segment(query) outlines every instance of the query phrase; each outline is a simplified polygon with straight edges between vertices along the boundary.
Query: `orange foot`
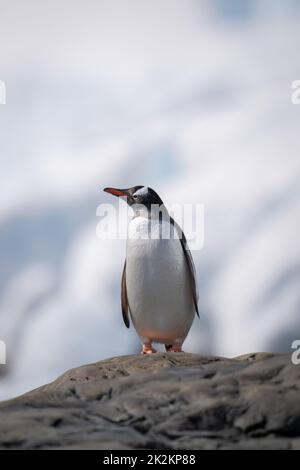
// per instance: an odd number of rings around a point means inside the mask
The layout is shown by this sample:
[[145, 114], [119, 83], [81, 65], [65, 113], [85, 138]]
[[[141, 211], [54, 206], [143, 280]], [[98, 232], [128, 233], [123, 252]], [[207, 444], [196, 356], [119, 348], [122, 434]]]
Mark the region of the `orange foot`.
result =
[[182, 350], [182, 346], [180, 345], [165, 345], [165, 348], [167, 352], [185, 352], [183, 351]]
[[152, 354], [157, 352], [152, 346], [151, 344], [143, 344], [143, 346], [141, 354]]

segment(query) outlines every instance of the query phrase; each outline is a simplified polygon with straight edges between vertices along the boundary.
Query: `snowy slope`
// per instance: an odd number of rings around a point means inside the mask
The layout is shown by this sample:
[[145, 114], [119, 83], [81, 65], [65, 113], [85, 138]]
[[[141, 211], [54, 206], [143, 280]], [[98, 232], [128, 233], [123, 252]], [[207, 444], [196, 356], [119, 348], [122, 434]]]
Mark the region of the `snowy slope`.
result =
[[100, 190], [107, 185], [124, 187], [142, 183], [154, 187], [168, 203], [202, 203], [205, 207], [205, 242], [203, 250], [194, 253], [199, 282], [201, 321], [196, 321], [185, 346], [186, 351], [232, 355], [258, 350], [289, 351], [293, 340], [300, 337], [300, 251], [298, 231], [300, 220], [300, 177], [299, 140], [300, 106], [291, 105], [291, 82], [300, 78], [300, 60], [294, 49], [300, 35], [297, 2], [266, 2], [252, 1], [246, 9], [237, 1], [188, 1], [184, 0], [112, 2], [72, 2], [72, 15], [69, 1], [36, 2], [29, 0], [21, 13], [19, 2], [4, 0], [0, 19], [1, 77], [7, 83], [7, 104], [0, 107], [1, 208], [0, 215], [0, 339], [7, 341], [8, 365], [2, 369], [0, 398], [11, 396], [50, 380], [67, 368], [110, 356], [139, 351], [139, 344], [134, 331], [125, 331], [120, 312], [120, 278], [124, 260], [125, 242], [117, 240], [103, 241], [96, 238], [98, 204], [112, 200]]

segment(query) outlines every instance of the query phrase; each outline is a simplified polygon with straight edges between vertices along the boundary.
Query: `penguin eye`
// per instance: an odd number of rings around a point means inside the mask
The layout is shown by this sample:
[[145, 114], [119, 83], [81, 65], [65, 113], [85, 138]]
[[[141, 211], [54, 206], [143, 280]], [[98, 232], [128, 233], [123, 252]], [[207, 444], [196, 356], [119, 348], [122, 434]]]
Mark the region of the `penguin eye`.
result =
[[139, 197], [137, 195], [133, 195], [133, 199], [137, 200], [136, 199]]

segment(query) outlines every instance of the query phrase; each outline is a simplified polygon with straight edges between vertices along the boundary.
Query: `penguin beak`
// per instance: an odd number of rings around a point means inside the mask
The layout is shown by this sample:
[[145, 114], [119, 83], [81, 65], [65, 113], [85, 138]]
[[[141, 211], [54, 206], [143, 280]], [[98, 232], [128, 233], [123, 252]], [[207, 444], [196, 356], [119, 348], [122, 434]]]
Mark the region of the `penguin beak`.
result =
[[105, 187], [103, 191], [118, 197], [122, 197], [130, 195], [129, 194], [127, 189], [120, 189], [108, 187]]

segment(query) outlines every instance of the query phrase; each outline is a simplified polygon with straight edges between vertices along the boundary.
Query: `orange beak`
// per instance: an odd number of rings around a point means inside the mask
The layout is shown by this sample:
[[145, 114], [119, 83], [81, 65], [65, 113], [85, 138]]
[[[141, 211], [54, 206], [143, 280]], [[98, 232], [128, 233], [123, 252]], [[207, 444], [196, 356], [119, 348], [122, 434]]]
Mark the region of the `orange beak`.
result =
[[120, 197], [124, 196], [128, 196], [127, 190], [123, 189], [120, 189], [108, 187], [106, 188], [105, 187], [103, 191], [104, 191], [115, 196]]

